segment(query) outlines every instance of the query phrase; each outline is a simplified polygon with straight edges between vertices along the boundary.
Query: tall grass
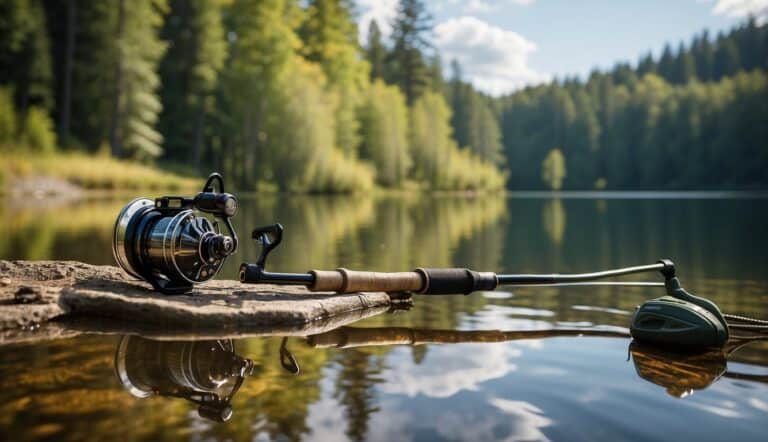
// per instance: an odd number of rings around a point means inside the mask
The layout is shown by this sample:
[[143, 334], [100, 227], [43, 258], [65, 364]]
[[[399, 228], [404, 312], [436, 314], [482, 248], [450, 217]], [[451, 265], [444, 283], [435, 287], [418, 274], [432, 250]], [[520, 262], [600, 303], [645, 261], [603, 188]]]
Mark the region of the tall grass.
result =
[[115, 159], [107, 155], [99, 155], [79, 153], [55, 153], [31, 155], [20, 152], [11, 151], [3, 153], [3, 160], [0, 164], [0, 174], [4, 179], [3, 190], [8, 191], [14, 180], [27, 178], [46, 177], [59, 179], [86, 189], [119, 191], [126, 190], [158, 190], [169, 191], [192, 190], [200, 186], [202, 181], [165, 172], [156, 168], [132, 162]]

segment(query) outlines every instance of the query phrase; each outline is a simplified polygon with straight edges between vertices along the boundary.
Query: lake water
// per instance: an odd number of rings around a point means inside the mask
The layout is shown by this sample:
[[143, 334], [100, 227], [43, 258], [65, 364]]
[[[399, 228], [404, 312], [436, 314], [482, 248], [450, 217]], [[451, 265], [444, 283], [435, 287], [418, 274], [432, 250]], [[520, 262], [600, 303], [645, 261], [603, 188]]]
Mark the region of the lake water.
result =
[[[631, 311], [646, 299], [663, 295], [659, 288], [642, 287], [523, 288], [466, 296], [416, 297], [412, 309], [382, 314], [317, 336], [252, 338], [234, 341], [160, 342], [132, 336], [93, 333], [43, 342], [0, 346], [0, 438], [10, 440], [382, 440], [765, 440], [768, 414], [768, 341], [758, 341], [738, 349], [726, 360], [720, 354], [679, 355], [633, 344], [626, 334]], [[249, 240], [250, 228], [279, 221], [286, 227], [283, 243], [270, 257], [268, 267], [276, 271], [345, 268], [391, 271], [421, 267], [458, 266], [512, 273], [582, 272], [673, 259], [685, 288], [716, 301], [724, 312], [768, 318], [768, 200], [758, 197], [716, 198], [709, 195], [576, 195], [566, 198], [524, 193], [510, 197], [290, 197], [242, 198], [236, 226], [242, 238], [242, 251], [229, 261], [220, 278], [235, 278], [240, 261], [257, 259], [258, 247]], [[0, 259], [73, 259], [98, 264], [112, 264], [110, 241], [112, 223], [127, 198], [57, 205], [42, 201], [0, 205]], [[233, 388], [237, 373], [246, 374], [239, 390], [228, 401], [232, 416], [225, 424], [199, 415], [198, 406], [188, 399], [211, 383], [221, 399]], [[228, 411], [222, 401], [206, 407], [208, 417]], [[582, 337], [561, 331], [580, 329]], [[633, 279], [658, 280], [655, 274]]]

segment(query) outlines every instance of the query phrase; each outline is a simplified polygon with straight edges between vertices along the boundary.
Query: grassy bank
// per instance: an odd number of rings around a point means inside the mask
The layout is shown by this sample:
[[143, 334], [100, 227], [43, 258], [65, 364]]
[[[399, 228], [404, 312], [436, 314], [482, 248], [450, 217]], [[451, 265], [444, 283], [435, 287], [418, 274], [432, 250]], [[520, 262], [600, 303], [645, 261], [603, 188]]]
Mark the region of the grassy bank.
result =
[[18, 152], [3, 152], [3, 160], [0, 164], [0, 192], [8, 192], [16, 181], [29, 179], [46, 178], [61, 180], [88, 190], [120, 191], [129, 190], [158, 190], [169, 191], [194, 190], [201, 185], [201, 180], [184, 177], [149, 166], [127, 161], [118, 160], [106, 155], [75, 153], [26, 154]]

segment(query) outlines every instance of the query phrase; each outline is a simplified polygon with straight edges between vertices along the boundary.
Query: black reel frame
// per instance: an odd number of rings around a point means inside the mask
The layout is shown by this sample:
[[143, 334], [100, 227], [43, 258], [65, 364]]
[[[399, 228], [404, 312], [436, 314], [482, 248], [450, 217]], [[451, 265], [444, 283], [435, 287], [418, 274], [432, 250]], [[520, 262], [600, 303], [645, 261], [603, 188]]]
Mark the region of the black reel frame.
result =
[[221, 234], [218, 221], [223, 222], [231, 239], [231, 244], [221, 245], [227, 249], [222, 252], [226, 256], [234, 254], [238, 248], [238, 237], [231, 221], [238, 209], [237, 199], [231, 194], [226, 193], [222, 175], [218, 173], [212, 173], [206, 181], [201, 192], [191, 198], [179, 196], [165, 196], [156, 198], [153, 205], [147, 205], [140, 208], [132, 215], [126, 226], [124, 237], [128, 239], [134, 238], [137, 233], [143, 235], [142, 241], [134, 241], [128, 240], [124, 241], [125, 253], [125, 258], [138, 276], [150, 283], [154, 289], [168, 295], [181, 294], [191, 291], [194, 283], [187, 280], [175, 279], [170, 278], [154, 269], [151, 264], [144, 262], [142, 250], [137, 250], [137, 245], [147, 241], [147, 226], [161, 218], [173, 217], [185, 210], [195, 210], [212, 215], [215, 219], [213, 226], [216, 233]]

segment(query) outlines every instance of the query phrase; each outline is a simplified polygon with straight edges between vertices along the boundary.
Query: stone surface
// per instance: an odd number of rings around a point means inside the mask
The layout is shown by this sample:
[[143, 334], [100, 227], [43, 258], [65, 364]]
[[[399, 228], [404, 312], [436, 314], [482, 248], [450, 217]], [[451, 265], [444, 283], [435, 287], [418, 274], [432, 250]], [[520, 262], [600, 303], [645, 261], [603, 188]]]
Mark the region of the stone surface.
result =
[[[197, 286], [190, 295], [165, 296], [152, 290], [150, 285], [132, 278], [116, 267], [108, 266], [96, 266], [70, 261], [0, 261], [0, 278], [7, 279], [8, 284], [0, 285], [0, 331], [22, 327], [31, 328], [36, 324], [64, 315], [115, 319], [127, 323], [153, 324], [164, 330], [159, 335], [177, 336], [181, 334], [197, 335], [206, 330], [213, 335], [237, 335], [258, 333], [279, 326], [295, 326], [298, 331], [306, 324], [321, 320], [333, 322], [329, 318], [346, 313], [362, 311], [379, 312], [385, 310], [395, 302], [400, 303], [408, 300], [394, 300], [386, 293], [360, 293], [356, 294], [312, 293], [301, 287], [241, 284], [235, 281], [212, 281]], [[19, 296], [29, 303], [20, 304]]]

